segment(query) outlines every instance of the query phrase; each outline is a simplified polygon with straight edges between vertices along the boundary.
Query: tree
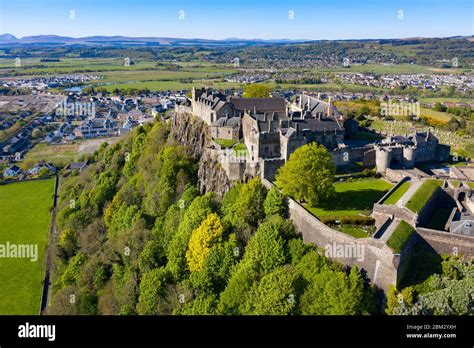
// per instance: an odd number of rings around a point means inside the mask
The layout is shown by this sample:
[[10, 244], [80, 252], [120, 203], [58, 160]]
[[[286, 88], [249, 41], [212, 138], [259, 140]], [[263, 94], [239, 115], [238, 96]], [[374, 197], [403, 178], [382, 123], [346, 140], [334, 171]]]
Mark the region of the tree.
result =
[[231, 277], [225, 289], [221, 294], [218, 309], [219, 313], [224, 314], [230, 314], [234, 315], [239, 314], [243, 311], [243, 305], [247, 294], [255, 280], [258, 279], [258, 273], [255, 268], [251, 263], [241, 263], [239, 268]]
[[287, 315], [293, 312], [296, 307], [295, 280], [295, 276], [291, 266], [283, 266], [266, 275], [258, 282], [254, 284], [247, 295], [244, 307], [244, 314], [263, 315]]
[[43, 167], [39, 170], [38, 175], [38, 176], [42, 178], [47, 176], [51, 174], [50, 170], [48, 168], [44, 167]]
[[230, 222], [236, 229], [237, 234], [240, 239], [245, 242], [249, 239], [254, 230], [258, 225], [259, 221], [263, 220], [264, 216], [263, 202], [264, 202], [267, 192], [266, 188], [264, 187], [259, 178], [254, 178], [236, 190], [228, 191], [234, 201], [233, 204], [229, 201], [228, 196], [224, 197], [224, 203], [222, 209], [226, 214], [223, 220]]
[[246, 98], [266, 98], [270, 97], [270, 89], [267, 85], [263, 84], [250, 84], [250, 85], [245, 86], [243, 96]]
[[257, 270], [265, 273], [270, 271], [279, 266], [284, 264], [286, 260], [285, 240], [283, 237], [285, 233], [284, 231], [287, 227], [284, 219], [278, 216], [274, 216], [260, 225], [255, 234], [250, 240], [247, 246], [245, 254], [242, 262], [249, 262], [255, 266]]
[[31, 135], [33, 139], [37, 139], [41, 136], [41, 132], [40, 129], [36, 128], [34, 130], [33, 128], [32, 134], [33, 135]]
[[182, 307], [178, 307], [173, 314], [182, 315], [213, 315], [217, 314], [216, 310], [218, 303], [216, 295], [212, 294], [199, 294], [197, 297], [190, 301], [185, 303]]
[[285, 200], [286, 200], [285, 196], [281, 193], [279, 189], [273, 186], [268, 192], [267, 196], [264, 202], [264, 210], [267, 217], [276, 214], [285, 217], [287, 213], [288, 208]]
[[206, 259], [210, 252], [211, 248], [215, 245], [219, 245], [222, 241], [223, 228], [219, 216], [215, 213], [211, 213], [201, 224], [198, 228], [193, 231], [189, 243], [188, 250], [186, 254], [186, 257], [190, 271], [193, 272], [203, 270]]
[[324, 146], [315, 143], [311, 143], [298, 148], [290, 157], [286, 164], [280, 168], [276, 177], [276, 184], [285, 194], [294, 198], [302, 202], [307, 202], [313, 206], [317, 205], [321, 201], [326, 200], [334, 194], [334, 189], [333, 180], [335, 169], [331, 155]]
[[447, 108], [445, 105], [439, 102], [436, 102], [433, 108], [433, 110], [437, 111], [446, 112]]
[[164, 291], [165, 286], [168, 281], [169, 275], [165, 268], [157, 268], [143, 274], [140, 285], [140, 292], [137, 307], [137, 312], [140, 314], [157, 314], [157, 302], [161, 294], [162, 296]]
[[176, 279], [180, 279], [186, 272], [186, 253], [193, 230], [199, 227], [204, 219], [215, 210], [214, 196], [211, 192], [205, 195], [198, 197], [192, 202], [184, 215], [177, 232], [169, 243], [166, 253], [168, 260], [167, 267]]
[[367, 304], [375, 302], [374, 297], [374, 292], [370, 289], [366, 290], [362, 276], [356, 268], [352, 268], [349, 277], [345, 272], [332, 270], [324, 267], [320, 272], [315, 274], [310, 278], [310, 282], [302, 296], [301, 295], [300, 308], [301, 313], [307, 315], [354, 315], [369, 314], [374, 310]]

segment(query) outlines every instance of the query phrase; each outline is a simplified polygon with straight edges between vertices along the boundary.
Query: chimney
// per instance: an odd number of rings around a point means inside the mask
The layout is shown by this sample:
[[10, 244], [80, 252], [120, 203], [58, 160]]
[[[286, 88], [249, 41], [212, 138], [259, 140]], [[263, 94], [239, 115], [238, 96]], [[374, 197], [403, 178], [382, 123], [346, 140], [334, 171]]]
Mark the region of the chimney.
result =
[[321, 100], [321, 94], [319, 91], [317, 94], [317, 99], [320, 100]]
[[254, 106], [254, 111], [253, 111], [255, 115], [257, 113], [256, 106]]
[[311, 110], [311, 97], [308, 97], [308, 103], [307, 101], [308, 110]]
[[327, 114], [330, 115], [331, 115], [332, 110], [333, 106], [332, 97], [329, 97], [328, 99], [328, 103]]
[[264, 112], [263, 117], [263, 121], [266, 122], [267, 120], [267, 114], [268, 113]]

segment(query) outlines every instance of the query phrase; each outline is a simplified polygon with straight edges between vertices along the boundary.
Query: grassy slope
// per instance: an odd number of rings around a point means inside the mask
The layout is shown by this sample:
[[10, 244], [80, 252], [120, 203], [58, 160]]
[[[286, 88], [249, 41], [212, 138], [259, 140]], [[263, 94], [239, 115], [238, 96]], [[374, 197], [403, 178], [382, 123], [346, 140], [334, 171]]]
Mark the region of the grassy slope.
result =
[[397, 227], [390, 238], [388, 239], [387, 244], [395, 253], [400, 253], [404, 245], [410, 237], [415, 231], [411, 225], [402, 220]]
[[410, 181], [406, 181], [403, 183], [385, 199], [384, 204], [392, 205], [398, 202], [399, 199], [406, 193], [410, 186]]
[[415, 213], [419, 213], [428, 201], [437, 188], [441, 186], [443, 182], [436, 180], [427, 180], [421, 185], [415, 193], [406, 204], [406, 207]]
[[0, 290], [0, 315], [11, 314], [37, 314], [39, 309], [41, 297], [44, 268], [44, 259], [51, 219], [50, 212], [54, 191], [54, 179], [17, 183], [0, 186], [0, 237], [0, 244], [4, 244], [8, 241], [17, 244], [38, 244], [38, 260], [34, 263], [30, 259], [6, 258], [0, 259], [0, 279], [2, 283]]
[[392, 186], [392, 185], [385, 181], [380, 179], [365, 179], [361, 180], [337, 183], [335, 184], [336, 196], [328, 202], [318, 207], [307, 207], [311, 212], [317, 216], [334, 216], [357, 215], [364, 211], [368, 211], [372, 210], [373, 204], [381, 198]]

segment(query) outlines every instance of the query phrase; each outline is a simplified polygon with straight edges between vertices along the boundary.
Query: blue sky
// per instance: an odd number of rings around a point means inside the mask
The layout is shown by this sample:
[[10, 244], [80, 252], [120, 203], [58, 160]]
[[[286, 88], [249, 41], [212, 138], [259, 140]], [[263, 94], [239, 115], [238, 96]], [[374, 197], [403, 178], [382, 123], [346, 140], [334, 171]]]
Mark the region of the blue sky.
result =
[[[274, 39], [280, 38], [301, 39], [399, 38], [420, 36], [433, 37], [439, 36], [472, 35], [474, 31], [474, 17], [473, 0], [351, 0], [219, 0], [154, 0], [0, 0], [0, 33], [10, 33], [18, 37], [33, 35], [48, 34], [77, 37], [97, 35], [114, 35], [220, 39], [232, 37]], [[294, 12], [294, 18], [290, 19], [290, 11]]]

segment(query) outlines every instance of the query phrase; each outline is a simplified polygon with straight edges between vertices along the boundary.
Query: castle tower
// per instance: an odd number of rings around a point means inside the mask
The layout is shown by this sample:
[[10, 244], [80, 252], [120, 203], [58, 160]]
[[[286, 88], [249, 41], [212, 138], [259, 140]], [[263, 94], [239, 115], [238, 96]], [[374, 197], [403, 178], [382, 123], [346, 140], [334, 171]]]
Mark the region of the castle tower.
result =
[[403, 163], [404, 167], [409, 168], [413, 168], [415, 164], [415, 151], [414, 147], [410, 146], [408, 146], [403, 148]]
[[380, 173], [385, 173], [387, 168], [389, 168], [391, 160], [391, 151], [386, 149], [382, 147], [376, 147], [375, 150], [375, 157], [377, 172]]

